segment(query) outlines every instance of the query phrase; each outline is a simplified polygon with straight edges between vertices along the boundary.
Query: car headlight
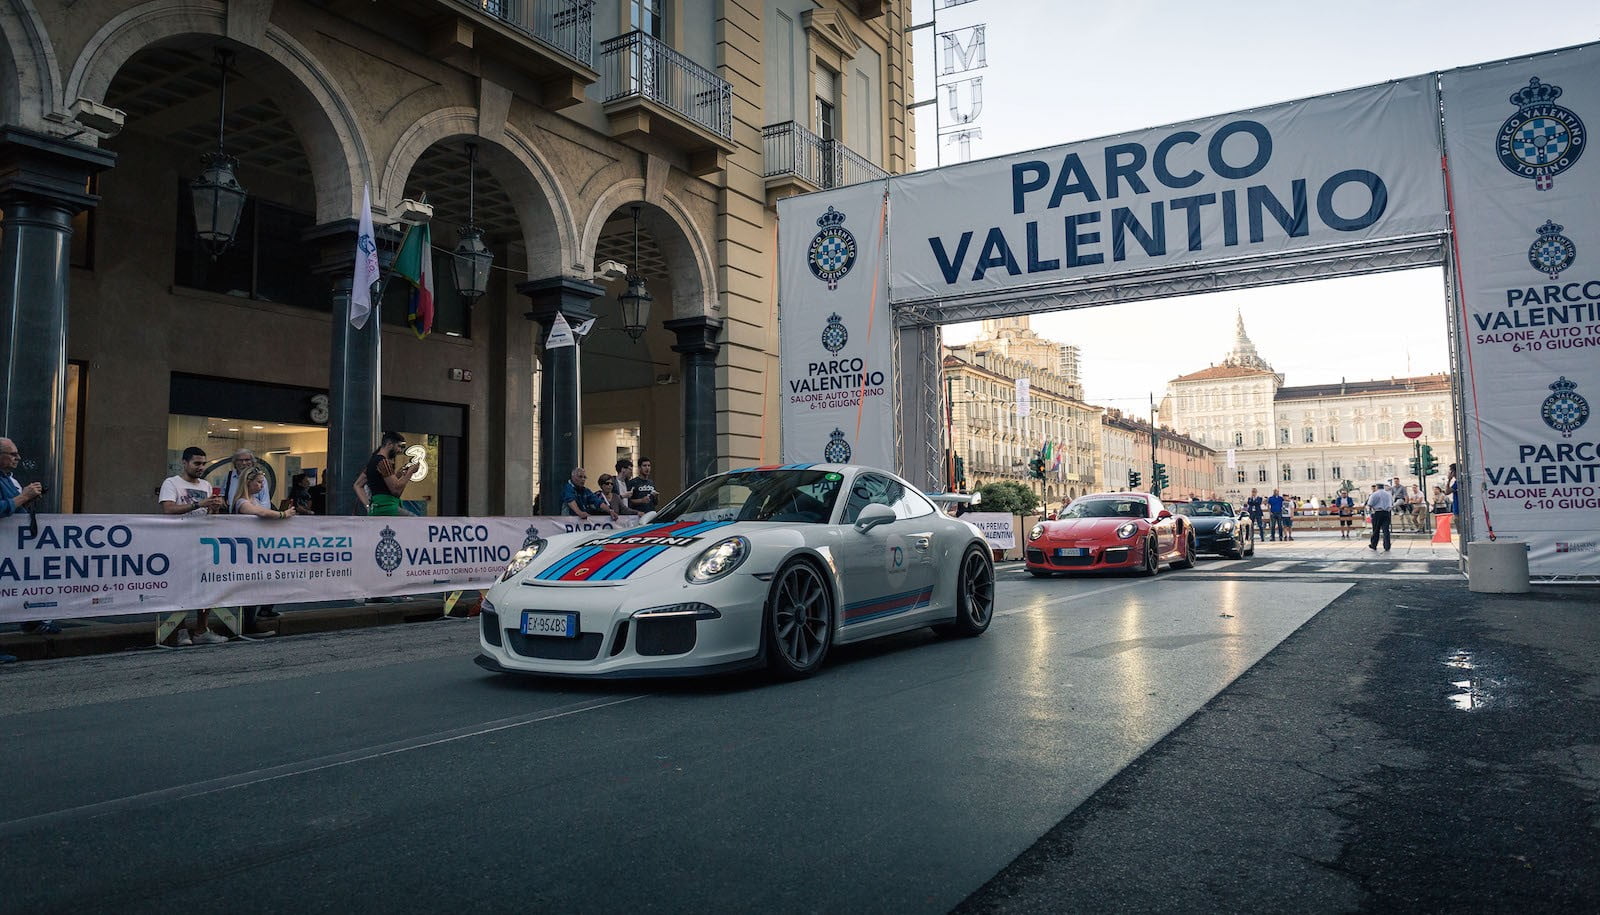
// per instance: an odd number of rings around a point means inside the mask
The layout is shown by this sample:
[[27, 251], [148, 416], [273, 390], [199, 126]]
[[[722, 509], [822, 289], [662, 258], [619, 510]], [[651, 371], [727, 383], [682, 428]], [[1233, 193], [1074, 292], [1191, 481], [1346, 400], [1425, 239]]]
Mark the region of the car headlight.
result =
[[515, 554], [500, 578], [501, 582], [508, 580], [524, 570], [547, 546], [547, 541], [540, 539], [524, 547]]
[[1138, 525], [1131, 521], [1125, 523], [1117, 528], [1116, 533], [1120, 539], [1132, 539], [1138, 532]]
[[1219, 524], [1217, 529], [1219, 533], [1226, 534], [1231, 533], [1234, 528], [1234, 523], [1231, 521], [1224, 521]]
[[1028, 534], [1028, 540], [1037, 540], [1044, 534], [1044, 528], [1042, 523], [1036, 523], [1030, 530]]
[[739, 566], [748, 556], [751, 551], [749, 541], [740, 535], [719, 541], [706, 549], [694, 560], [690, 562], [686, 570], [686, 579], [691, 583], [708, 583], [726, 576]]

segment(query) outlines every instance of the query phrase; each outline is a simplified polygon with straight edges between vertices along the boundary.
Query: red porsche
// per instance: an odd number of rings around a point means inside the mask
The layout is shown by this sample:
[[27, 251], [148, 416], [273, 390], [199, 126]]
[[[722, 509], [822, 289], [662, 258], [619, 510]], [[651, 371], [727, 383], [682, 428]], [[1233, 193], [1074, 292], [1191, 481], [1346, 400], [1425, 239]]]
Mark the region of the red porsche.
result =
[[1045, 577], [1058, 573], [1127, 570], [1153, 576], [1164, 561], [1176, 570], [1193, 567], [1195, 552], [1195, 535], [1187, 519], [1166, 509], [1157, 496], [1141, 493], [1107, 493], [1081, 496], [1060, 513], [1058, 520], [1038, 522], [1029, 532], [1025, 552], [1026, 567], [1031, 575]]

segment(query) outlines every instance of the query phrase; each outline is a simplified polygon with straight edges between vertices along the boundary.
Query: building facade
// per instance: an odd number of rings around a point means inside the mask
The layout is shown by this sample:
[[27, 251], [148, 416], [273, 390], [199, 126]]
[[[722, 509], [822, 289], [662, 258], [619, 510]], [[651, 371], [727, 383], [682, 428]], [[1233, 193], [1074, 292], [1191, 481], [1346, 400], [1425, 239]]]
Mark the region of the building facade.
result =
[[[1107, 409], [1103, 417], [1101, 430], [1103, 473], [1107, 491], [1132, 491], [1153, 492], [1165, 499], [1212, 497], [1215, 493], [1214, 476], [1215, 452], [1203, 444], [1166, 426], [1158, 427], [1113, 409]], [[1167, 479], [1166, 485], [1157, 491], [1154, 473], [1156, 463], [1161, 464]], [[1135, 485], [1131, 474], [1139, 474]]]
[[[427, 470], [405, 495], [421, 514], [526, 513], [542, 489], [547, 512], [573, 464], [609, 469], [624, 446], [650, 457], [668, 495], [712, 470], [776, 458], [775, 199], [911, 168], [909, 0], [393, 0], [377, 4], [306, 0], [0, 0], [0, 192], [3, 286], [0, 356], [12, 381], [0, 395], [4, 429], [30, 457], [21, 475], [53, 482], [60, 511], [147, 512], [183, 447], [201, 445], [215, 461], [248, 446], [272, 469], [277, 499], [295, 472], [315, 471], [343, 510], [351, 508], [350, 485], [384, 427], [403, 432]], [[409, 224], [430, 224], [436, 310], [432, 334], [420, 339], [407, 324], [407, 283], [386, 282], [364, 329], [346, 321], [363, 195], [370, 195], [380, 257], [388, 264]], [[459, 228], [494, 254], [481, 295], [459, 295], [452, 275]], [[208, 152], [232, 157], [243, 206], [232, 207], [226, 181], [199, 184]], [[573, 346], [544, 346], [559, 325], [584, 328]]]
[[[970, 344], [947, 348], [944, 364], [952, 459], [960, 457], [955, 483], [971, 490], [990, 482], [1009, 479], [1042, 493], [1044, 505], [1055, 506], [1099, 487], [1100, 410], [1081, 401], [1081, 382], [1058, 372], [1061, 345], [1033, 335], [1023, 324], [998, 337], [985, 336]], [[1045, 480], [1029, 477], [1029, 463], [1043, 451], [1045, 455]], [[1026, 408], [1019, 396], [1018, 379], [1026, 379]], [[999, 346], [993, 345], [996, 339], [1007, 341]]]
[[[1275, 488], [1304, 500], [1326, 500], [1348, 484], [1361, 497], [1373, 483], [1399, 477], [1410, 487], [1420, 483], [1408, 470], [1419, 443], [1430, 446], [1441, 473], [1427, 482], [1429, 489], [1444, 482], [1444, 471], [1456, 458], [1450, 376], [1444, 374], [1288, 388], [1255, 349], [1237, 318], [1235, 346], [1221, 363], [1171, 380], [1161, 407], [1162, 420], [1217, 451], [1210, 486], [1229, 499], [1243, 498], [1253, 487], [1267, 493]], [[1414, 421], [1422, 425], [1422, 435], [1416, 442], [1403, 436], [1405, 424]]]

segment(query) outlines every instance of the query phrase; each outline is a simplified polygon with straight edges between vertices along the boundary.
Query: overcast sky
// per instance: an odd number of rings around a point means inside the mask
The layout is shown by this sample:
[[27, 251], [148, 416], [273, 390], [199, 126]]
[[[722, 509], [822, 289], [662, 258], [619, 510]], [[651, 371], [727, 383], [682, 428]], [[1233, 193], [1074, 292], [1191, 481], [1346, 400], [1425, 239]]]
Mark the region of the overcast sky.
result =
[[[983, 102], [971, 158], [985, 158], [1115, 134], [1600, 39], [1600, 4], [1571, 3], [1542, 10], [1482, 0], [1344, 0], [1338, 3], [1164, 0], [1119, 0], [1092, 4], [1052, 0], [977, 0], [945, 9], [943, 0], [914, 0], [914, 21], [927, 21], [937, 1], [939, 31], [985, 22], [988, 46]], [[1428, 269], [1064, 312], [1032, 318], [1033, 328], [1046, 337], [1082, 347], [1086, 395], [1093, 404], [1143, 410], [1152, 392], [1159, 399], [1168, 379], [1218, 362], [1232, 346], [1236, 308], [1259, 351], [1293, 385], [1448, 371], [1443, 271]], [[933, 49], [931, 30], [917, 32], [918, 99], [932, 98]], [[934, 163], [932, 106], [917, 109], [918, 161], [925, 169]], [[946, 327], [946, 343], [966, 342], [976, 334], [976, 324]], [[959, 161], [948, 151], [943, 163]]]

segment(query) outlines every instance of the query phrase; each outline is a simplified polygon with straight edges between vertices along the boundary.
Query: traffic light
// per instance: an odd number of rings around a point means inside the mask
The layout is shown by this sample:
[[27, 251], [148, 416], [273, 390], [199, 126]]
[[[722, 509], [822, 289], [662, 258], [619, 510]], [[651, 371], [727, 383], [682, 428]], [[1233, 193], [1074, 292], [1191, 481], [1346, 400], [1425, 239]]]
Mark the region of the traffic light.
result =
[[1158, 462], [1153, 464], [1153, 493], [1158, 494], [1166, 488], [1169, 482], [1166, 472], [1166, 465]]
[[1045, 480], [1045, 463], [1041, 454], [1037, 454], [1030, 462], [1030, 476], [1035, 479], [1040, 480]]
[[1128, 491], [1136, 491], [1140, 485], [1142, 480], [1142, 475], [1139, 471], [1130, 470], [1128, 473]]
[[1421, 446], [1421, 454], [1423, 473], [1425, 475], [1432, 475], [1438, 473], [1438, 462], [1430, 446], [1426, 444]]
[[1414, 456], [1408, 461], [1409, 473], [1414, 476], [1419, 475], [1419, 466], [1418, 459]]
[[964, 458], [960, 455], [955, 455], [955, 481], [958, 486], [964, 485], [966, 481], [964, 470]]

